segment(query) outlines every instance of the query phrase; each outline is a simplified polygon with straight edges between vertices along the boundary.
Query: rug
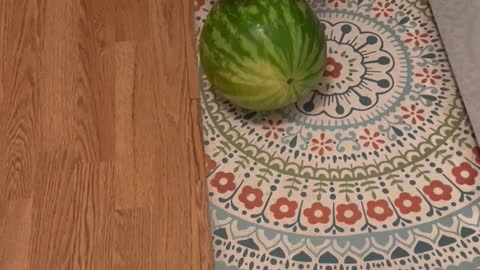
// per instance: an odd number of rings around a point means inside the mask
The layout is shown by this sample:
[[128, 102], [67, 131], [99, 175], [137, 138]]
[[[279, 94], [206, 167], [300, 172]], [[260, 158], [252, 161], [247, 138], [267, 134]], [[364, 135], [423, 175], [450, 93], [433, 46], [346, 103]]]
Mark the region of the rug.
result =
[[[214, 91], [200, 68], [202, 119], [215, 264], [217, 270], [252, 269], [270, 270], [279, 269], [430, 269], [467, 270], [480, 268], [480, 177], [480, 149], [477, 145], [443, 46], [429, 7], [426, 0], [314, 0], [309, 2], [325, 30], [328, 48], [327, 67], [322, 80], [304, 99], [285, 109], [264, 113], [249, 112], [235, 107]], [[195, 16], [197, 40], [206, 17], [216, 1], [195, 0]]]

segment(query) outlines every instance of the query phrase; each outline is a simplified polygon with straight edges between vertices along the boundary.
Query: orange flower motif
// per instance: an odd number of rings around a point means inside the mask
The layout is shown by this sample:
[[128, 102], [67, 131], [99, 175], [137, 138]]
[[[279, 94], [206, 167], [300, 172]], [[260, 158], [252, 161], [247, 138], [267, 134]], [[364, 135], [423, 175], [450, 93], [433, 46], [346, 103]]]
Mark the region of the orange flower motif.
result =
[[411, 119], [410, 120], [412, 124], [412, 125], [416, 125], [417, 123], [422, 122], [426, 119], [425, 118], [422, 113], [426, 112], [422, 109], [419, 109], [417, 110], [415, 105], [412, 104], [409, 110], [407, 107], [403, 106], [401, 108], [402, 111], [407, 112], [401, 117], [405, 120]]
[[361, 219], [361, 213], [357, 205], [353, 203], [349, 203], [351, 204], [339, 204], [336, 208], [337, 214], [336, 218], [338, 222], [342, 222], [349, 225], [353, 225], [354, 224]]
[[323, 75], [324, 77], [328, 77], [337, 78], [340, 76], [342, 68], [342, 64], [335, 61], [335, 59], [331, 57], [328, 57], [326, 61], [325, 69]]
[[412, 212], [419, 212], [421, 209], [421, 205], [420, 207], [421, 202], [421, 198], [418, 196], [413, 196], [408, 193], [404, 192], [399, 195], [399, 196], [394, 202], [395, 205], [399, 210], [402, 214], [408, 214]]
[[239, 196], [239, 200], [244, 204], [245, 208], [249, 209], [253, 209], [253, 208], [262, 206], [263, 202], [262, 198], [263, 196], [263, 192], [259, 189], [253, 188], [249, 186], [245, 186], [242, 190], [241, 194]]
[[323, 206], [320, 202], [314, 202], [310, 208], [306, 208], [303, 213], [305, 217], [307, 217], [308, 222], [311, 224], [316, 224], [320, 223], [322, 224], [326, 224], [329, 222], [329, 218], [331, 213], [331, 210], [327, 207]]
[[200, 9], [203, 5], [206, 2], [203, 0], [194, 0], [194, 7], [195, 11], [201, 10]]
[[393, 212], [390, 208], [388, 202], [385, 200], [379, 200], [375, 201], [369, 201], [367, 204], [367, 215], [372, 218], [379, 221], [383, 221], [392, 216]]
[[313, 152], [318, 151], [319, 156], [323, 156], [323, 154], [327, 151], [331, 151], [333, 150], [332, 146], [333, 140], [331, 139], [326, 139], [326, 137], [324, 133], [320, 134], [319, 139], [312, 139], [311, 143], [312, 145], [311, 151]]
[[376, 150], [378, 150], [380, 145], [385, 143], [385, 140], [380, 137], [380, 132], [377, 131], [372, 134], [369, 129], [364, 129], [364, 135], [359, 136], [359, 139], [363, 141], [364, 141], [363, 146], [365, 147], [369, 147], [370, 145]]
[[281, 127], [282, 121], [283, 120], [278, 120], [275, 124], [272, 120], [268, 120], [268, 125], [263, 126], [263, 129], [267, 131], [265, 135], [265, 137], [269, 138], [272, 134], [274, 139], [278, 139], [280, 134], [283, 132], [284, 132], [284, 128]]
[[390, 13], [394, 11], [394, 9], [390, 7], [390, 3], [382, 3], [382, 1], [377, 1], [377, 6], [375, 6], [371, 9], [376, 12], [377, 12], [375, 16], [377, 18], [379, 18], [382, 14], [386, 19], [390, 14]]
[[327, 3], [334, 3], [334, 6], [337, 8], [339, 5], [339, 3], [344, 3], [342, 4], [346, 3], [346, 0], [327, 0]]
[[459, 185], [474, 185], [475, 183], [475, 179], [478, 175], [478, 173], [469, 163], [465, 162], [463, 162], [459, 166], [452, 169], [452, 173], [455, 177], [456, 181]]
[[206, 154], [204, 159], [205, 161], [205, 167], [207, 171], [207, 173], [211, 172], [216, 166], [217, 164], [214, 160], [210, 158], [210, 156]]
[[270, 206], [270, 210], [273, 214], [276, 219], [290, 218], [294, 216], [298, 205], [296, 201], [291, 201], [285, 198], [279, 198], [274, 204]]
[[211, 182], [211, 185], [216, 188], [218, 192], [222, 193], [226, 193], [226, 192], [235, 190], [236, 186], [234, 182], [234, 175], [231, 173], [219, 172], [215, 174], [215, 175]]
[[420, 78], [422, 79], [421, 82], [423, 84], [427, 84], [425, 83], [430, 82], [431, 85], [436, 85], [437, 81], [438, 80], [442, 79], [442, 76], [438, 74], [438, 69], [434, 69], [431, 71], [426, 68], [424, 68], [422, 69], [423, 73], [416, 73], [415, 76]]
[[472, 150], [475, 157], [475, 162], [478, 164], [480, 164], [480, 147], [478, 146], [477, 146], [472, 149], [474, 150]]
[[429, 37], [427, 33], [422, 33], [422, 35], [418, 29], [417, 29], [412, 33], [408, 32], [407, 34], [408, 38], [404, 41], [407, 43], [409, 43], [413, 41], [416, 47], [420, 46], [421, 43], [427, 44], [428, 42], [429, 41], [425, 38]]
[[442, 200], [447, 201], [451, 199], [452, 198], [451, 194], [452, 190], [452, 187], [448, 185], [443, 184], [442, 182], [438, 180], [433, 180], [435, 181], [430, 182], [430, 184], [424, 187], [423, 190], [432, 201], [438, 201]]

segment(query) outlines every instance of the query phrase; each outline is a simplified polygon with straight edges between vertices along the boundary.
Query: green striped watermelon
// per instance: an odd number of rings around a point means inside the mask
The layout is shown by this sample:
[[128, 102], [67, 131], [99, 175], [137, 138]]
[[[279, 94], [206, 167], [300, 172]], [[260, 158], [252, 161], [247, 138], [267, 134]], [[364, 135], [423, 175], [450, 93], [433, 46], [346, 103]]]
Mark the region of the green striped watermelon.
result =
[[212, 85], [220, 91], [231, 102], [241, 107], [252, 110], [259, 111], [271, 110], [283, 107], [294, 102], [319, 81], [325, 64], [326, 54], [326, 42], [324, 33], [314, 13], [303, 0], [218, 0], [208, 16], [201, 35], [199, 51], [203, 68]]

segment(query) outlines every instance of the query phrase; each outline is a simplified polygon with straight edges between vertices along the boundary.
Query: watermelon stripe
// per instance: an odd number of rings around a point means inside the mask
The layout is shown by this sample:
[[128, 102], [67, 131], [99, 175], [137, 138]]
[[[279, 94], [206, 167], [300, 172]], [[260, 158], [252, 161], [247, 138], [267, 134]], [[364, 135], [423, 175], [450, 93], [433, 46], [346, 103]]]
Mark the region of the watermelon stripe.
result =
[[325, 37], [315, 16], [309, 7], [302, 0], [219, 0], [210, 13], [201, 35], [200, 50], [201, 61], [207, 76], [215, 87], [230, 100], [237, 105], [254, 110], [270, 110], [292, 103], [319, 80], [325, 63]]

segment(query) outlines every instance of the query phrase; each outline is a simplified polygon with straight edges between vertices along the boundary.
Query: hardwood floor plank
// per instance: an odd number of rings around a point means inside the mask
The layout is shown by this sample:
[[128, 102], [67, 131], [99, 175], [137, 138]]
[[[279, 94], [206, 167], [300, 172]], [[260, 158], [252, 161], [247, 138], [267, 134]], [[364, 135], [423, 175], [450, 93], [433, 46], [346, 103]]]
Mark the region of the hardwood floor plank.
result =
[[187, 1], [161, 0], [0, 0], [0, 116], [0, 205], [0, 270], [99, 269], [204, 270], [213, 268], [209, 229], [198, 98], [191, 3]]
[[111, 43], [106, 34], [110, 29], [107, 20], [108, 6], [100, 4], [105, 1], [87, 0], [73, 0], [72, 4], [77, 16], [73, 30], [76, 34], [71, 42], [74, 46], [74, 54], [77, 65], [75, 69], [73, 90], [71, 94], [74, 102], [74, 128], [73, 141], [80, 160], [88, 162], [99, 161], [110, 161], [114, 159], [115, 151], [114, 130], [114, 98], [115, 90], [109, 80], [114, 76], [114, 59], [104, 52]]
[[108, 6], [103, 6], [92, 0], [70, 0], [64, 1], [52, 0], [45, 4], [44, 22], [40, 60], [42, 69], [42, 74], [40, 82], [41, 92], [40, 102], [41, 106], [42, 144], [44, 150], [59, 149], [74, 145], [77, 153], [77, 159], [86, 162], [113, 160], [115, 151], [114, 140], [114, 91], [110, 81], [114, 71], [114, 59], [109, 59], [105, 52], [109, 43], [108, 36], [109, 28], [106, 14]]
[[115, 201], [116, 209], [125, 209], [141, 207], [143, 199], [139, 198], [142, 194], [138, 190], [138, 184], [135, 177], [135, 167], [134, 134], [134, 122], [135, 120], [133, 111], [134, 103], [135, 73], [135, 62], [136, 44], [133, 42], [120, 42], [112, 49], [115, 59], [115, 154], [116, 158], [115, 175]]
[[183, 12], [184, 26], [185, 47], [186, 63], [188, 68], [189, 80], [189, 89], [190, 99], [200, 100], [200, 91], [198, 85], [198, 72], [197, 68], [198, 64], [196, 50], [196, 31], [194, 25], [194, 1], [188, 0], [181, 0]]
[[138, 81], [135, 96], [136, 138], [137, 177], [142, 178], [148, 177], [154, 180], [151, 184], [153, 193], [152, 202], [154, 206], [154, 225], [157, 229], [154, 236], [155, 242], [155, 248], [159, 253], [154, 258], [154, 265], [159, 265], [161, 270], [174, 269], [196, 269], [197, 265], [193, 265], [191, 214], [190, 202], [192, 194], [193, 182], [189, 177], [188, 164], [190, 157], [188, 153], [190, 140], [188, 136], [189, 104], [189, 95], [185, 48], [185, 38], [177, 33], [183, 33], [182, 8], [178, 2], [168, 1], [156, 1], [149, 1], [152, 35], [151, 39], [143, 43], [144, 49], [138, 49]]
[[152, 236], [154, 229], [152, 221], [152, 213], [150, 209], [130, 209], [126, 210], [119, 210], [115, 211], [115, 223], [114, 236], [115, 242], [114, 247], [115, 251], [114, 256], [114, 270], [126, 270], [135, 269], [142, 270], [159, 269], [159, 265], [154, 266], [152, 263], [152, 254], [156, 252], [152, 249], [153, 241]]
[[41, 164], [43, 169], [38, 171], [36, 190], [33, 200], [33, 213], [31, 246], [30, 251], [32, 256], [30, 261], [33, 269], [109, 269], [111, 264], [111, 242], [113, 242], [111, 225], [113, 208], [112, 188], [113, 168], [111, 164], [99, 163], [81, 164], [76, 162], [75, 155], [65, 151], [60, 151], [54, 154], [45, 154]]
[[[135, 143], [136, 175], [139, 179], [150, 179], [154, 181], [144, 185], [152, 187], [149, 190], [154, 212], [155, 241], [155, 247], [160, 253], [153, 257], [154, 265], [161, 265], [160, 269], [203, 269], [208, 263], [201, 262], [203, 253], [207, 258], [209, 252], [202, 253], [196, 248], [201, 246], [192, 234], [198, 230], [196, 215], [198, 209], [192, 209], [192, 200], [196, 200], [195, 184], [190, 165], [193, 159], [192, 138], [191, 116], [189, 79], [187, 59], [185, 51], [186, 37], [177, 33], [184, 33], [182, 5], [172, 1], [151, 1], [149, 1], [152, 36], [150, 40], [145, 40], [137, 49], [137, 70], [135, 94]], [[183, 258], [178, 260], [162, 261], [162, 258]], [[206, 241], [208, 247], [210, 241]]]
[[41, 141], [43, 150], [48, 151], [55, 149], [60, 149], [71, 144], [74, 137], [74, 110], [75, 106], [74, 101], [73, 94], [78, 67], [78, 59], [75, 41], [77, 31], [75, 31], [76, 19], [80, 16], [74, 11], [74, 6], [70, 0], [66, 1], [60, 0], [44, 1], [44, 5], [39, 12], [40, 21], [39, 32], [40, 51], [38, 56], [40, 63], [40, 69], [39, 86], [41, 93], [39, 102], [40, 106]]
[[[117, 120], [119, 124], [123, 124], [127, 125], [123, 135], [117, 133], [118, 139], [126, 139], [127, 141], [118, 141], [117, 150], [123, 147], [123, 151], [133, 151], [133, 153], [126, 152], [122, 152], [122, 156], [116, 156], [120, 166], [124, 163], [130, 163], [123, 168], [117, 168], [132, 175], [118, 175], [117, 181], [117, 209], [144, 208], [152, 206], [156, 196], [158, 196], [158, 185], [162, 168], [160, 164], [156, 162], [156, 158], [161, 149], [160, 146], [162, 138], [158, 131], [157, 124], [157, 119], [159, 112], [155, 105], [154, 92], [157, 91], [157, 79], [154, 75], [154, 69], [151, 46], [150, 42], [141, 42], [136, 44], [135, 55], [125, 56], [135, 58], [125, 61], [134, 61], [134, 70], [130, 70], [134, 85], [129, 89], [124, 85], [125, 89], [118, 89], [118, 91], [127, 91], [118, 93], [128, 98], [128, 91], [133, 91], [130, 96], [131, 98], [130, 102], [125, 104], [132, 107], [117, 108], [117, 112], [122, 111], [120, 116]], [[127, 79], [121, 75], [117, 74], [120, 80]], [[132, 145], [119, 145], [123, 143], [132, 143]], [[126, 69], [123, 66], [119, 72]]]
[[127, 0], [113, 0], [114, 8], [114, 14], [113, 19], [115, 27], [115, 41], [140, 41], [150, 37], [149, 28], [149, 11], [148, 13], [149, 5], [148, 0], [139, 0], [135, 1]]
[[113, 211], [114, 205], [112, 187], [113, 174], [114, 172], [113, 163], [106, 163], [78, 164], [75, 177], [76, 190], [74, 200], [75, 204], [73, 207], [77, 213], [78, 222], [76, 224], [76, 238], [74, 258], [74, 269], [112, 269], [112, 255], [113, 249], [111, 244], [113, 241]]
[[25, 270], [29, 269], [29, 243], [31, 228], [32, 206], [32, 199], [27, 199], [23, 200], [0, 201], [0, 269]]
[[[173, 126], [174, 120], [178, 121], [175, 126], [170, 128], [177, 130], [174, 132], [165, 132], [164, 136], [165, 140], [159, 157], [166, 169], [161, 179], [160, 197], [161, 199], [159, 203], [160, 212], [169, 217], [165, 218], [160, 217], [160, 236], [156, 239], [160, 239], [160, 256], [164, 258], [186, 258], [183, 260], [169, 261], [165, 270], [170, 269], [199, 269], [200, 265], [194, 263], [198, 259], [191, 257], [196, 255], [194, 239], [192, 234], [193, 230], [192, 225], [192, 212], [191, 203], [192, 197], [196, 195], [193, 191], [195, 187], [195, 182], [190, 176], [190, 169], [189, 164], [192, 158], [189, 151], [191, 142], [190, 131], [188, 124], [190, 116], [190, 108], [186, 94], [182, 99], [182, 103], [171, 103], [180, 108], [170, 108], [169, 111], [177, 111], [175, 118], [169, 120]], [[182, 88], [175, 90], [188, 92], [187, 83], [182, 77], [183, 84]], [[163, 123], [168, 122], [165, 118], [161, 122]]]
[[[36, 84], [38, 73], [36, 67], [36, 56], [37, 46], [34, 29], [36, 23], [35, 10], [35, 5], [32, 1], [24, 0], [14, 1], [13, 0], [0, 1], [0, 16], [1, 20], [0, 31], [0, 53], [3, 57], [0, 63], [0, 147], [2, 151], [0, 155], [0, 198], [19, 199], [25, 199], [30, 197], [32, 180], [35, 161], [35, 151], [38, 144], [38, 88]], [[17, 9], [21, 10], [21, 13], [13, 12]]]
[[194, 269], [202, 270], [213, 269], [213, 258], [212, 260], [213, 250], [211, 247], [211, 232], [209, 224], [209, 215], [208, 206], [206, 172], [202, 139], [202, 134], [200, 104], [200, 100], [192, 100], [190, 104], [190, 138], [194, 138], [191, 143], [191, 154], [193, 158], [190, 159], [189, 166], [190, 178], [195, 182], [192, 183], [191, 206], [191, 212], [192, 244], [192, 256]]
[[30, 251], [31, 255], [30, 262], [32, 269], [66, 269], [68, 264], [72, 263], [72, 247], [74, 236], [73, 231], [74, 225], [74, 221], [71, 207], [74, 202], [71, 194], [72, 186], [75, 186], [72, 182], [75, 166], [74, 160], [68, 156], [66, 152], [60, 152], [55, 154], [43, 154], [39, 165], [42, 169], [37, 171], [36, 176], [37, 182], [33, 199], [32, 233]]

